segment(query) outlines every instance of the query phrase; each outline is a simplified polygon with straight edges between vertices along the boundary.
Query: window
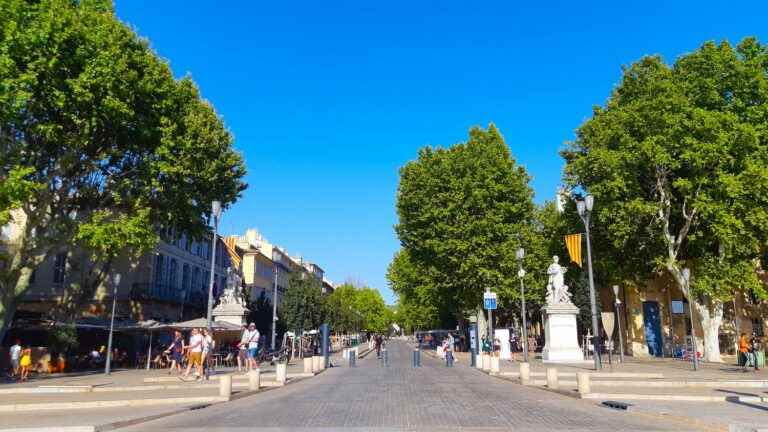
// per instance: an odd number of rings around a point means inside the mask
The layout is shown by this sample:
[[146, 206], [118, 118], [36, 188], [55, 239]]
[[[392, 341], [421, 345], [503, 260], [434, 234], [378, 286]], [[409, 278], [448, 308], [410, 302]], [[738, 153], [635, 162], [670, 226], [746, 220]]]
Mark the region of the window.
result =
[[168, 284], [171, 290], [177, 290], [178, 288], [177, 282], [178, 270], [178, 264], [176, 259], [170, 259], [170, 267], [168, 280]]
[[190, 289], [190, 269], [189, 265], [185, 263], [182, 268], [182, 288], [181, 286], [182, 291], [186, 294]]
[[157, 254], [155, 258], [155, 262], [154, 269], [155, 273], [154, 282], [154, 292], [157, 294], [161, 288], [160, 287], [163, 283], [165, 274], [164, 267], [165, 257], [161, 254]]
[[204, 278], [201, 282], [201, 288], [200, 286], [201, 291], [206, 292], [207, 292], [208, 285], [210, 282], [210, 278], [211, 276], [210, 271], [205, 271], [204, 274]]
[[53, 281], [55, 283], [63, 283], [65, 278], [66, 268], [67, 255], [64, 251], [64, 253], [60, 253], [55, 256], [54, 264]]
[[192, 291], [199, 291], [200, 289], [200, 276], [201, 278], [200, 269], [196, 267], [195, 267], [193, 271], [192, 284]]

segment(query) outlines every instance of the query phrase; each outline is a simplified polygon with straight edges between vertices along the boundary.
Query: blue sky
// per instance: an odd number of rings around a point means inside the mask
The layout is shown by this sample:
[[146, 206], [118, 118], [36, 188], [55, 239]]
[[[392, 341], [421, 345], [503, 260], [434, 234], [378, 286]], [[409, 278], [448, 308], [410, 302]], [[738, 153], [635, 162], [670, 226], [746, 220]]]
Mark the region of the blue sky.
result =
[[397, 222], [394, 206], [399, 167], [416, 156], [417, 149], [425, 145], [448, 145], [464, 140], [469, 127], [494, 122], [502, 131], [516, 158], [530, 173], [537, 203], [552, 199], [560, 180], [562, 164], [557, 151], [590, 114], [592, 105], [603, 103], [626, 65], [646, 54], [661, 54], [668, 62], [708, 40], [738, 40], [751, 34], [768, 43], [768, 1], [741, 2], [739, 7], [728, 6], [730, 2], [682, 1], [658, 2], [550, 2], [545, 6], [533, 5], [540, 2], [385, 1], [305, 2], [116, 0], [117, 15], [150, 41], [153, 48], [170, 63], [176, 76], [191, 75], [234, 134], [236, 148], [244, 154], [249, 169], [248, 188], [242, 199], [224, 214], [221, 228], [225, 234], [243, 233], [248, 227], [257, 227], [268, 239], [323, 266], [330, 278], [339, 283], [350, 277], [380, 289], [388, 302], [394, 301], [385, 279], [386, 267], [399, 245], [392, 227]]

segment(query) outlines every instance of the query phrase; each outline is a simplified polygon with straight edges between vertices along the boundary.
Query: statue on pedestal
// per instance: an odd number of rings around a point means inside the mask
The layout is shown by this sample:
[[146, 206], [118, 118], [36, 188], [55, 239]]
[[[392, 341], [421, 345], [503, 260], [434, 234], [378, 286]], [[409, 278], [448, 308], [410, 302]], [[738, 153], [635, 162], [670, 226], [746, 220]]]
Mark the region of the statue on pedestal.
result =
[[571, 297], [568, 287], [564, 282], [564, 275], [567, 269], [559, 265], [559, 256], [553, 256], [553, 263], [547, 268], [548, 279], [546, 300], [548, 305], [563, 304], [572, 304]]
[[234, 304], [244, 306], [245, 302], [242, 293], [242, 279], [237, 272], [233, 272], [231, 268], [227, 267], [227, 275], [226, 286], [222, 294], [219, 299], [219, 305], [225, 305]]

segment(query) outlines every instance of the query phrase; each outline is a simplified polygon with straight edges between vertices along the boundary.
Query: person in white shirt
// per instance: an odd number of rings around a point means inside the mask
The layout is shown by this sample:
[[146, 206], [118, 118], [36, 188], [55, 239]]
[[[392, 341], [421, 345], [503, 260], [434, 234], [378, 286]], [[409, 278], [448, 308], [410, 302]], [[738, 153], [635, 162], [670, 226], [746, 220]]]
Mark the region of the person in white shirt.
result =
[[241, 341], [241, 348], [247, 348], [247, 368], [249, 371], [258, 367], [257, 361], [260, 335], [254, 323], [250, 323], [247, 330], [243, 334]]
[[9, 352], [10, 358], [10, 362], [12, 370], [11, 376], [15, 377], [19, 375], [20, 369], [20, 362], [21, 350], [22, 348], [20, 339], [16, 339], [15, 344], [11, 347]]
[[197, 329], [192, 329], [188, 347], [189, 353], [188, 366], [184, 375], [186, 378], [189, 374], [193, 365], [195, 366], [196, 374], [195, 372], [196, 379], [200, 379], [202, 372], [202, 355], [204, 338]]

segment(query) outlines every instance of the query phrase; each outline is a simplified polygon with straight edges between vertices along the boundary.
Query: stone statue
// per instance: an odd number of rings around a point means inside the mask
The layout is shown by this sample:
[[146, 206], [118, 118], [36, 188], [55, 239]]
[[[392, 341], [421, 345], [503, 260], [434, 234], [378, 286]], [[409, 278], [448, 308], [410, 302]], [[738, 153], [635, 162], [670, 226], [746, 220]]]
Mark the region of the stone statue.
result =
[[227, 279], [226, 286], [220, 298], [220, 305], [235, 304], [244, 306], [244, 301], [242, 293], [242, 279], [237, 272], [233, 272], [229, 266], [227, 269]]
[[568, 286], [564, 284], [564, 275], [567, 269], [559, 265], [559, 256], [553, 256], [553, 263], [548, 267], [547, 272], [548, 276], [547, 295], [546, 299], [548, 305], [567, 303], [565, 304], [571, 304], [571, 295], [568, 290]]

